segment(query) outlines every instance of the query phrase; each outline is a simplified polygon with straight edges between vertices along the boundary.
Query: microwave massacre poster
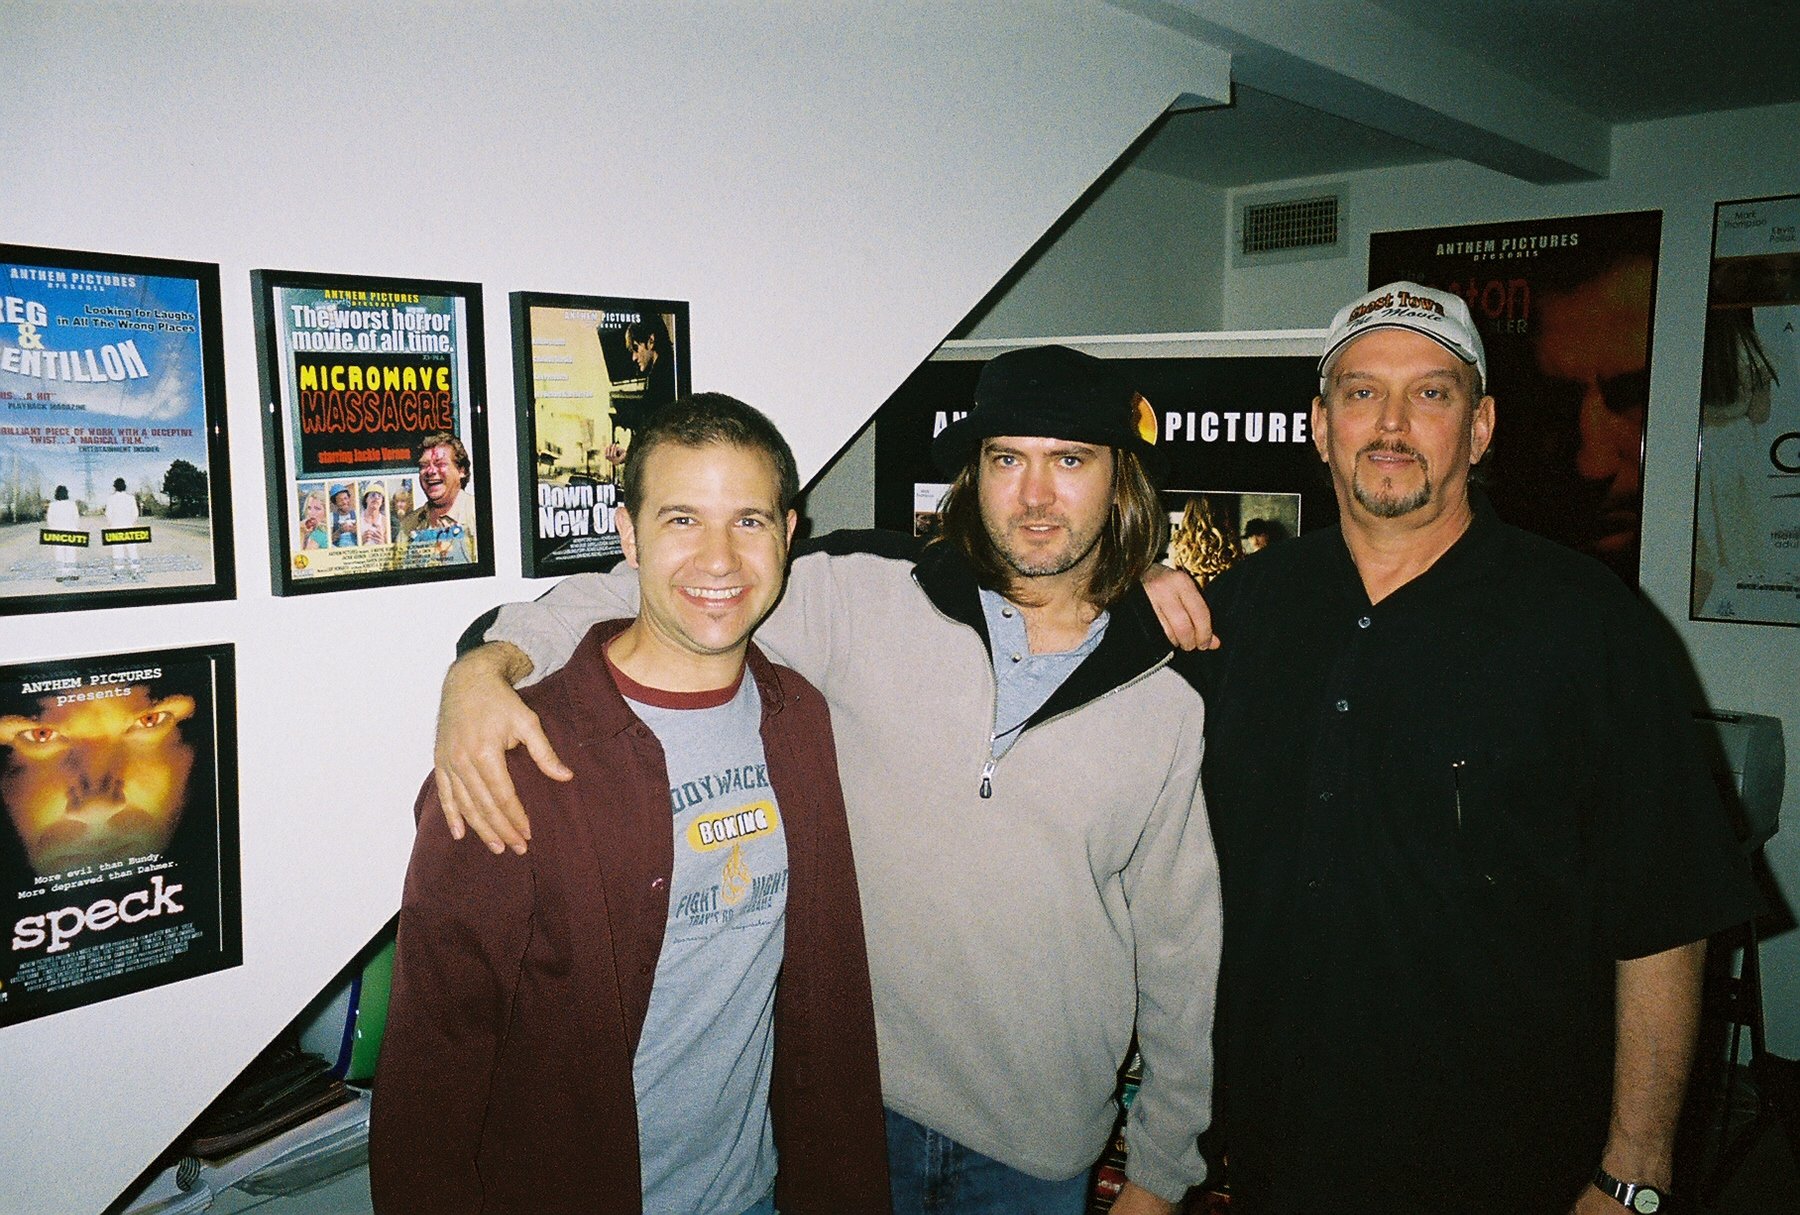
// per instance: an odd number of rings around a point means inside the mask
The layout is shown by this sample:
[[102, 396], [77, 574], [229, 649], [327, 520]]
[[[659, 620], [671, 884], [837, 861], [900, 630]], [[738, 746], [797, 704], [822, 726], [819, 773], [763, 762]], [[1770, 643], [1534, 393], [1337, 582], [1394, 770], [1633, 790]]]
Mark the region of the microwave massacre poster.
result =
[[0, 832], [0, 895], [7, 946], [0, 972], [0, 1026], [239, 965], [242, 960], [232, 646], [222, 645], [0, 667], [0, 794], [7, 820]]
[[1800, 626], [1800, 195], [1719, 203], [1716, 208], [1701, 382], [1691, 613], [1692, 618]]
[[270, 493], [272, 572], [277, 595], [490, 574], [493, 560], [486, 459], [486, 423], [479, 286], [437, 283], [254, 271]]
[[[1169, 468], [1162, 495], [1172, 531], [1163, 562], [1192, 574], [1203, 585], [1251, 552], [1337, 520], [1331, 488], [1311, 439], [1310, 407], [1317, 390], [1317, 355], [1114, 355], [1101, 347], [1092, 352], [1115, 359], [1121, 373], [1148, 403]], [[931, 460], [931, 443], [945, 427], [968, 412], [984, 360], [939, 356], [926, 361], [884, 404], [876, 417], [876, 526], [924, 537], [937, 531], [939, 502], [949, 485]]]
[[228, 502], [217, 266], [0, 245], [0, 614], [229, 597], [233, 589]]
[[614, 513], [622, 502], [621, 469], [633, 438], [657, 411], [691, 390], [687, 303], [679, 301], [519, 292], [511, 295], [516, 402], [519, 414], [522, 550], [525, 575], [537, 577], [608, 568], [622, 554]]
[[1641, 545], [1643, 449], [1661, 221], [1661, 213], [1653, 211], [1470, 225], [1370, 235], [1369, 287], [1403, 279], [1450, 291], [1467, 300], [1484, 342], [1497, 420], [1492, 450], [1481, 466], [1496, 513], [1509, 522], [1590, 554], [1635, 586]]

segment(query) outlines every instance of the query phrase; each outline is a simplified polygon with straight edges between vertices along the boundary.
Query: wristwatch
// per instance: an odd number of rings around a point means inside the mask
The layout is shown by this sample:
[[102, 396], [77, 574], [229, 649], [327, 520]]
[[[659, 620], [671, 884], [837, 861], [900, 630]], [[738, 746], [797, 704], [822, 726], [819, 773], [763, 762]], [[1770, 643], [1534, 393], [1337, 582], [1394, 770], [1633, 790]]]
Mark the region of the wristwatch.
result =
[[1619, 1202], [1629, 1211], [1642, 1215], [1649, 1215], [1660, 1210], [1666, 1202], [1666, 1195], [1655, 1186], [1645, 1183], [1620, 1181], [1601, 1168], [1596, 1171], [1593, 1184], [1600, 1191]]

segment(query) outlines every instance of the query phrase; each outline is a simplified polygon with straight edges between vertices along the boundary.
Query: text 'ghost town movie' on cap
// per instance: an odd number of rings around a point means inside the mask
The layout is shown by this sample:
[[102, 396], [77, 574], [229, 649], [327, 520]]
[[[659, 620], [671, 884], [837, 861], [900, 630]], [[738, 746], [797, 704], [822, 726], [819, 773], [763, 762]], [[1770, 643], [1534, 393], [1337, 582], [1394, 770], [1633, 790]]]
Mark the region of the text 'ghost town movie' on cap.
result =
[[1484, 348], [1465, 300], [1456, 295], [1403, 280], [1382, 286], [1352, 301], [1337, 312], [1328, 330], [1325, 350], [1319, 362], [1320, 392], [1326, 394], [1330, 367], [1336, 355], [1357, 338], [1377, 329], [1403, 329], [1421, 334], [1445, 347], [1462, 361], [1475, 367], [1484, 390], [1488, 379]]

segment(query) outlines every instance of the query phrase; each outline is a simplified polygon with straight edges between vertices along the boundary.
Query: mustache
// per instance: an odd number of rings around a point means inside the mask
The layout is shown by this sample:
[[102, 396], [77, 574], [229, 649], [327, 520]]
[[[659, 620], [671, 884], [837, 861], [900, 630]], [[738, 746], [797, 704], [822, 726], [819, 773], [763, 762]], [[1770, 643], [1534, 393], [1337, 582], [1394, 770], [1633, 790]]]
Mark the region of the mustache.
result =
[[1401, 455], [1417, 460], [1423, 468], [1429, 470], [1429, 462], [1423, 454], [1410, 445], [1397, 439], [1377, 439], [1365, 445], [1358, 453], [1359, 458], [1376, 452]]

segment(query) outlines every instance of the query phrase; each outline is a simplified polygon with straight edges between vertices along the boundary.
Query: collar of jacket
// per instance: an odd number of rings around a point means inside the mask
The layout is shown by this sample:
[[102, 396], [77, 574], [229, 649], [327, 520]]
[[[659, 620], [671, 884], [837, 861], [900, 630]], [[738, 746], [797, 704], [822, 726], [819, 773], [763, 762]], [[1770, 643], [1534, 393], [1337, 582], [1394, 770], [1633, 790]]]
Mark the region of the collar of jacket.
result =
[[[1026, 728], [1077, 708], [1143, 676], [1169, 660], [1173, 650], [1141, 585], [1133, 586], [1122, 599], [1110, 605], [1111, 618], [1101, 642], [1026, 723]], [[941, 613], [976, 632], [992, 660], [992, 650], [973, 572], [960, 553], [947, 543], [930, 543], [918, 556], [912, 575], [929, 600]]]
[[[582, 742], [615, 736], [642, 724], [629, 707], [610, 675], [604, 653], [605, 646], [633, 622], [629, 619], [616, 619], [599, 621], [581, 641], [568, 663], [556, 674], [561, 676], [555, 694], [564, 720], [572, 724], [577, 739]], [[752, 643], [747, 650], [747, 663], [762, 703], [762, 714], [765, 720], [799, 698], [799, 688]]]

